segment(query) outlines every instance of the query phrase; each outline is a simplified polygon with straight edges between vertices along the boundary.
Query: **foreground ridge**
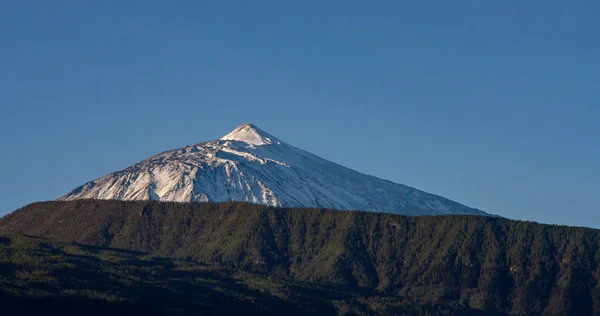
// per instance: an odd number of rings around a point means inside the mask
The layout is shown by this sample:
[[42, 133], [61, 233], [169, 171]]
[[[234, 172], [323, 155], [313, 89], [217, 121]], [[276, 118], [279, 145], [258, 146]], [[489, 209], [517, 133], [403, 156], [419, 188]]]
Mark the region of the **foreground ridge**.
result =
[[[180, 203], [149, 201], [114, 201], [78, 200], [31, 204], [0, 219], [0, 234], [40, 237], [45, 243], [60, 242], [144, 253], [146, 258], [161, 257], [234, 272], [241, 271], [266, 276], [274, 280], [289, 280], [303, 285], [268, 285], [271, 291], [275, 290], [290, 298], [297, 297], [304, 288], [322, 284], [342, 287], [361, 296], [355, 298], [350, 314], [394, 314], [393, 307], [402, 302], [415, 302], [419, 307], [431, 304], [444, 306], [441, 310], [479, 310], [484, 315], [600, 315], [600, 230], [548, 225], [481, 216], [402, 216], [382, 213], [339, 211], [309, 208], [278, 208], [237, 202], [215, 203]], [[49, 262], [58, 254], [45, 247], [35, 255], [47, 254]], [[22, 257], [9, 251], [6, 258], [16, 261], [22, 267]], [[168, 268], [159, 268], [156, 276], [177, 274]], [[341, 300], [347, 296], [333, 295], [326, 300]], [[183, 286], [179, 291], [174, 297], [186, 292], [187, 287]], [[444, 315], [434, 310], [423, 315]], [[134, 263], [130, 260], [120, 260], [121, 264]], [[17, 276], [37, 274], [21, 272]], [[106, 288], [100, 279], [99, 288]], [[307, 297], [320, 296], [315, 292]], [[0, 261], [0, 268], [8, 266]], [[131, 280], [126, 277], [114, 279]]]

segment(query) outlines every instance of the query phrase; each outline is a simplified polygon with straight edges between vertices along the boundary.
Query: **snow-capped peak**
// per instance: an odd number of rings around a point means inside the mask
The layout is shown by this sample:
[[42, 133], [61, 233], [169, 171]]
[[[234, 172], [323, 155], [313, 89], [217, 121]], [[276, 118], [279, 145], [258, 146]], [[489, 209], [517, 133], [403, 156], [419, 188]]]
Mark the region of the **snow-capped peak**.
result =
[[269, 134], [263, 131], [254, 125], [249, 123], [246, 123], [239, 126], [228, 134], [221, 138], [221, 140], [229, 140], [240, 141], [245, 142], [252, 145], [257, 145], [257, 146], [270, 144], [279, 142], [276, 138]]
[[288, 144], [248, 123], [239, 126], [220, 140], [201, 143], [161, 153], [127, 168], [86, 183], [59, 199], [65, 200], [84, 199], [153, 200], [185, 202], [196, 201], [243, 201], [274, 206], [296, 206], [384, 212], [408, 215], [457, 214], [487, 215], [482, 211], [468, 207], [447, 199], [406, 186], [356, 172]]

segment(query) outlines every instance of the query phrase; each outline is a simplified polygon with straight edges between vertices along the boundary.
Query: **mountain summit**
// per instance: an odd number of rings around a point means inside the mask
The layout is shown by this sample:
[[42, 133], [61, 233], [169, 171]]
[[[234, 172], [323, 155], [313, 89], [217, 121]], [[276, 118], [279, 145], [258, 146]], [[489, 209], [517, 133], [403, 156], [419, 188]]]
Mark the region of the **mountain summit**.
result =
[[347, 210], [373, 211], [409, 215], [460, 214], [489, 215], [482, 211], [465, 206], [453, 201], [406, 186], [360, 173], [329, 161], [290, 145], [267, 133], [247, 122], [220, 139], [164, 152], [137, 163], [123, 170], [111, 173], [101, 178], [88, 182], [65, 195], [59, 200], [90, 199], [153, 200], [187, 202], [194, 201], [243, 201], [274, 206], [320, 207]]
[[242, 141], [248, 143], [252, 145], [266, 145], [271, 144], [275, 141], [276, 143], [280, 142], [278, 139], [267, 133], [261, 130], [257, 127], [249, 123], [241, 125], [228, 134], [221, 138], [221, 140], [229, 140]]

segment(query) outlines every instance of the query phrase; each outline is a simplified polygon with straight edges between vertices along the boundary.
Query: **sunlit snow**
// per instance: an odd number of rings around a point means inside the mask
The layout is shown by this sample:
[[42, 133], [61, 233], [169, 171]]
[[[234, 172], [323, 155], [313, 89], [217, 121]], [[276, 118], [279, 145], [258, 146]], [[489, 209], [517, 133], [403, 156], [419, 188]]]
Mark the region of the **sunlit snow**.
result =
[[440, 214], [467, 214], [488, 215], [482, 211], [464, 206], [456, 202], [403, 185], [360, 173], [331, 162], [292, 146], [250, 124], [243, 124], [219, 140], [201, 143], [162, 153], [122, 170], [87, 183], [60, 198], [66, 200], [89, 198], [102, 199], [180, 201], [244, 201], [275, 206], [297, 206], [372, 211], [411, 215]]

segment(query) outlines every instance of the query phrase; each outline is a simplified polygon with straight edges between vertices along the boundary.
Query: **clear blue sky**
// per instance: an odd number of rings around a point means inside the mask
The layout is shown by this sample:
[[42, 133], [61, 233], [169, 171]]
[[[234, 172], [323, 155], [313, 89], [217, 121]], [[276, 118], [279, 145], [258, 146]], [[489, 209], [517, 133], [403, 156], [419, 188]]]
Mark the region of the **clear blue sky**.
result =
[[461, 203], [512, 218], [600, 228], [600, 1], [149, 1], [24, 1], [0, 1], [0, 215], [34, 201], [54, 199], [81, 184], [125, 167], [161, 151], [221, 137], [241, 123], [250, 122], [289, 143], [356, 170], [451, 198]]

